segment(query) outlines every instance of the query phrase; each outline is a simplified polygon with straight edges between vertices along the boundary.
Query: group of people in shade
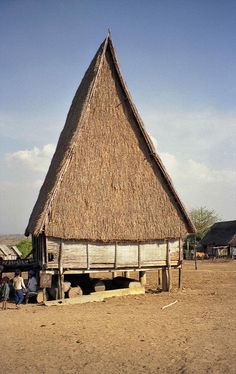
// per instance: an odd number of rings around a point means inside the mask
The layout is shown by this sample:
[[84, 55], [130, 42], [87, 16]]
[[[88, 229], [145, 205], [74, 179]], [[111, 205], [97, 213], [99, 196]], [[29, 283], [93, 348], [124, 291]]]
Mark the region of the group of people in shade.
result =
[[28, 273], [28, 281], [26, 286], [20, 270], [16, 270], [14, 277], [11, 281], [8, 276], [4, 276], [0, 281], [0, 294], [2, 301], [2, 310], [7, 309], [7, 303], [10, 298], [11, 287], [12, 289], [13, 287], [15, 300], [16, 308], [19, 309], [21, 304], [25, 301], [28, 304], [29, 297], [36, 294], [37, 292], [38, 285], [34, 270], [30, 270]]

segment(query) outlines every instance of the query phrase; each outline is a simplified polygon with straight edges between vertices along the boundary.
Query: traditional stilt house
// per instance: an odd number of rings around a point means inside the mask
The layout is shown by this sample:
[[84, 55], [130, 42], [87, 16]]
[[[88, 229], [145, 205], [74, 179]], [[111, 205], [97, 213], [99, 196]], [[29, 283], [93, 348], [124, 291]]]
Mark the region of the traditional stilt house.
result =
[[132, 270], [141, 271], [141, 278], [146, 270], [161, 268], [182, 267], [182, 238], [188, 233], [194, 233], [194, 227], [184, 207], [173, 186], [172, 182], [155, 150], [132, 100], [122, 75], [110, 36], [109, 35], [101, 45], [91, 63], [75, 95], [49, 169], [28, 223], [26, 235], [32, 235], [33, 247], [33, 255], [42, 270], [50, 270], [62, 280], [64, 274], [79, 273], [127, 271]]

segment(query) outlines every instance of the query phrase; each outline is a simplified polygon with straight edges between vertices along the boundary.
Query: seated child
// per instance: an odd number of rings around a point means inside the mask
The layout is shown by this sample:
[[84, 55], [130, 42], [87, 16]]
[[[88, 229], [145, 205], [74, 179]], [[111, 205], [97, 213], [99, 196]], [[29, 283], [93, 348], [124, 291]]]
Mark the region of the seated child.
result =
[[30, 297], [35, 297], [37, 295], [37, 291], [38, 287], [37, 280], [35, 276], [35, 272], [32, 270], [31, 269], [28, 273], [28, 280], [26, 296], [26, 303], [28, 303]]

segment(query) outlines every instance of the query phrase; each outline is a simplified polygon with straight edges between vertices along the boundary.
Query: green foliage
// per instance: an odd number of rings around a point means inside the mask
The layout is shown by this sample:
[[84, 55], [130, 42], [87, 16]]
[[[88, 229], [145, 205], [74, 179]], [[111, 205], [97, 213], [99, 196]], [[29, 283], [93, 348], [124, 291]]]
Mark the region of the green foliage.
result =
[[17, 247], [21, 252], [22, 254], [22, 258], [25, 258], [32, 250], [32, 241], [29, 239], [23, 239], [25, 240], [21, 240], [17, 245]]
[[190, 215], [193, 222], [197, 230], [196, 237], [197, 240], [201, 240], [209, 230], [211, 226], [215, 223], [220, 220], [219, 216], [217, 214], [214, 210], [207, 209], [206, 207], [198, 207], [200, 208], [195, 208], [190, 211]]

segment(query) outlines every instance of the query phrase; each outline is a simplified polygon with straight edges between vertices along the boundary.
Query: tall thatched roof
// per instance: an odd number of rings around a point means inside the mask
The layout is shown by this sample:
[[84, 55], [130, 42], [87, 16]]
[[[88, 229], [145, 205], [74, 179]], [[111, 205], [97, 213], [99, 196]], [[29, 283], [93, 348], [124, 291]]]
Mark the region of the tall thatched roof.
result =
[[234, 238], [236, 235], [236, 220], [232, 221], [230, 221], [218, 222], [213, 225], [208, 232], [203, 238], [200, 243], [204, 246], [210, 245], [221, 246], [226, 245], [233, 244], [234, 240]]
[[121, 74], [117, 58], [109, 35], [99, 48], [86, 73], [77, 91], [68, 114], [64, 128], [60, 136], [54, 156], [30, 218], [26, 234], [38, 235], [44, 231], [46, 235], [68, 239], [85, 239], [95, 241], [142, 241], [178, 237], [195, 231], [193, 225], [173, 186], [171, 181], [160, 159], [157, 155], [140, 117], [135, 107]]

